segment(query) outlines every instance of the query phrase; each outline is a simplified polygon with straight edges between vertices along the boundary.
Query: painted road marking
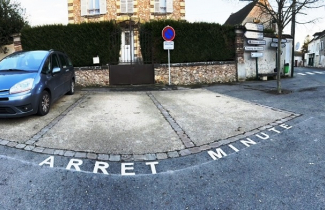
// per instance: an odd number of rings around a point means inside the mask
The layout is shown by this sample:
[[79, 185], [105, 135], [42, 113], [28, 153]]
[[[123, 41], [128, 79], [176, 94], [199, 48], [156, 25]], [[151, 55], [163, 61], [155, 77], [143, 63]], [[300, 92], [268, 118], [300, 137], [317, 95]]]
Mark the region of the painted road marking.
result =
[[[292, 128], [292, 126], [285, 124], [281, 124], [276, 127], [272, 127], [268, 129], [262, 131], [244, 139], [241, 139], [225, 145], [205, 151], [207, 155], [207, 159], [217, 160], [225, 157], [231, 154], [239, 152], [244, 149], [255, 145], [259, 143], [264, 140], [268, 140], [273, 141], [272, 135], [278, 135]], [[66, 170], [70, 170], [80, 172], [86, 172], [90, 173], [99, 174], [110, 175], [109, 171], [111, 167], [109, 163], [101, 161], [95, 161], [93, 165], [90, 170], [84, 170], [84, 163], [82, 159], [71, 158], [65, 168]], [[135, 163], [131, 162], [120, 162], [120, 175], [125, 176], [132, 176], [136, 175]], [[137, 163], [147, 166], [150, 174], [157, 174], [157, 171], [160, 172], [159, 163], [158, 161], [151, 161], [147, 162]], [[39, 166], [54, 168], [59, 166], [55, 164], [55, 156], [51, 155], [40, 163], [39, 162]]]
[[[227, 146], [231, 148], [233, 151], [238, 152], [241, 150], [231, 144], [228, 145], [225, 145], [221, 147], [215, 148], [217, 149], [207, 151], [208, 155], [214, 160], [217, 160], [227, 156], [230, 153], [225, 152], [225, 151], [227, 148]], [[246, 147], [246, 148], [257, 144], [257, 142], [251, 139], [254, 137], [254, 136], [250, 138], [246, 138], [245, 140], [240, 140], [239, 142]], [[267, 132], [266, 131], [255, 134], [255, 137], [256, 137], [261, 140], [274, 140], [272, 139], [271, 139], [269, 134], [265, 133]], [[267, 130], [268, 131], [274, 134], [280, 134], [283, 133], [276, 128], [274, 127]], [[288, 130], [292, 128], [292, 126], [285, 124], [280, 124], [282, 125], [278, 125], [283, 129]]]
[[325, 74], [325, 72], [313, 71], [315, 72], [307, 72], [301, 73], [297, 73], [297, 75], [301, 75], [304, 76], [308, 74], [309, 75], [322, 74], [322, 75]]
[[[106, 162], [96, 161], [94, 165], [94, 167], [92, 173], [96, 173], [94, 174], [101, 173], [106, 175], [110, 175], [109, 174], [107, 170], [109, 168], [109, 164]], [[134, 163], [121, 163], [121, 175], [124, 176], [132, 176], [136, 175], [134, 171]], [[70, 160], [66, 167], [67, 170], [72, 170], [80, 172], [81, 170], [82, 172], [81, 167], [83, 164], [83, 160], [79, 159], [70, 159]], [[50, 156], [40, 163], [39, 162], [39, 166], [40, 166], [46, 165], [53, 169], [55, 162], [55, 158], [54, 156]], [[160, 163], [156, 161], [154, 162], [145, 162], [145, 166], [146, 165], [150, 168], [151, 172], [151, 174], [155, 174], [157, 173], [156, 166]]]

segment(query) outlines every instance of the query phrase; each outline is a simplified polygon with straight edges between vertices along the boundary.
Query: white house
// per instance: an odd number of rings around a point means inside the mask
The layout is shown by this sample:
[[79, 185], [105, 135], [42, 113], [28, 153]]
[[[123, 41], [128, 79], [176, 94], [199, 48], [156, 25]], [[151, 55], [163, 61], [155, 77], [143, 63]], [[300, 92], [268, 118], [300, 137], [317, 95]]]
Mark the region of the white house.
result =
[[317, 67], [325, 67], [325, 51], [324, 47], [325, 35], [325, 31], [321, 31], [323, 32], [318, 32], [313, 35], [315, 37], [309, 42], [308, 47], [308, 52], [309, 53], [305, 54], [305, 64], [306, 66]]

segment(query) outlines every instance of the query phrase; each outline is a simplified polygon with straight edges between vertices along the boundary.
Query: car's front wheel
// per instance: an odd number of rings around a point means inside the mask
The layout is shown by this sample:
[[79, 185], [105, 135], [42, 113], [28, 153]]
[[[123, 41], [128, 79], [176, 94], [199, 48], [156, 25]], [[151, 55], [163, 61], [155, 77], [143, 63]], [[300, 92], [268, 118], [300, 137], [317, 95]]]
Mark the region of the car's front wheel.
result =
[[50, 95], [48, 91], [44, 90], [41, 95], [40, 102], [39, 100], [38, 110], [37, 114], [41, 116], [43, 116], [47, 114], [48, 114], [48, 113], [50, 109], [50, 105], [51, 99]]

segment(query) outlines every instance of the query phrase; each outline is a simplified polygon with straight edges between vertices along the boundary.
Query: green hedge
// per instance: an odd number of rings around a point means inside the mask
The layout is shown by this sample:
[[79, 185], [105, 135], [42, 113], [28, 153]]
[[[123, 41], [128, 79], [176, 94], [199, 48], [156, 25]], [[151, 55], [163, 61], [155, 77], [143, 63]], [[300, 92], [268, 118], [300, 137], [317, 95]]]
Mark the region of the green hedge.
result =
[[233, 26], [221, 26], [220, 24], [210, 23], [190, 23], [182, 21], [164, 20], [162, 21], [153, 21], [141, 25], [140, 30], [140, 36], [141, 52], [143, 56], [143, 60], [147, 63], [151, 62], [158, 63], [167, 63], [167, 51], [163, 49], [162, 29], [167, 25], [171, 26], [175, 29], [176, 35], [174, 42], [174, 50], [170, 50], [172, 63], [195, 62], [220, 61], [235, 60], [235, 31]]
[[21, 33], [21, 41], [24, 50], [45, 50], [54, 49], [63, 51], [67, 53], [73, 62], [74, 66], [86, 66], [93, 65], [92, 57], [99, 56], [101, 65], [112, 64], [118, 64], [121, 41], [121, 30], [119, 26], [112, 22], [100, 22], [98, 23], [89, 23], [62, 25], [49, 25], [23, 29]]
[[[163, 50], [162, 29], [168, 25], [172, 26], [176, 31], [175, 44], [175, 49], [171, 51], [171, 63], [222, 61], [234, 60], [235, 56], [235, 36], [234, 27], [230, 26], [222, 26], [218, 24], [210, 23], [190, 23], [183, 21], [161, 20], [145, 23], [140, 25], [140, 43], [142, 56], [145, 63], [167, 63], [167, 51]], [[56, 49], [66, 52], [72, 60], [75, 66], [86, 66], [93, 65], [92, 57], [99, 56], [101, 65], [112, 64], [118, 64], [121, 45], [121, 30], [120, 26], [113, 22], [100, 22], [94, 23], [70, 24], [66, 26], [60, 25], [51, 25], [28, 28], [23, 29], [21, 38], [22, 44], [24, 50], [43, 50]]]

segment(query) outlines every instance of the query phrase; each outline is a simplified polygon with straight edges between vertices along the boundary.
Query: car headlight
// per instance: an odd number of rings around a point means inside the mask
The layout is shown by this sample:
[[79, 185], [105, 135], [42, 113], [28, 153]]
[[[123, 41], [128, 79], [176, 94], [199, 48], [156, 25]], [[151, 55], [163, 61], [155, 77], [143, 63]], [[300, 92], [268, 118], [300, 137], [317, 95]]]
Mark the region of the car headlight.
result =
[[11, 87], [9, 92], [11, 93], [9, 94], [12, 94], [24, 92], [30, 91], [32, 88], [34, 80], [33, 78], [29, 78], [29, 79], [24, 80], [16, 84], [12, 87]]

